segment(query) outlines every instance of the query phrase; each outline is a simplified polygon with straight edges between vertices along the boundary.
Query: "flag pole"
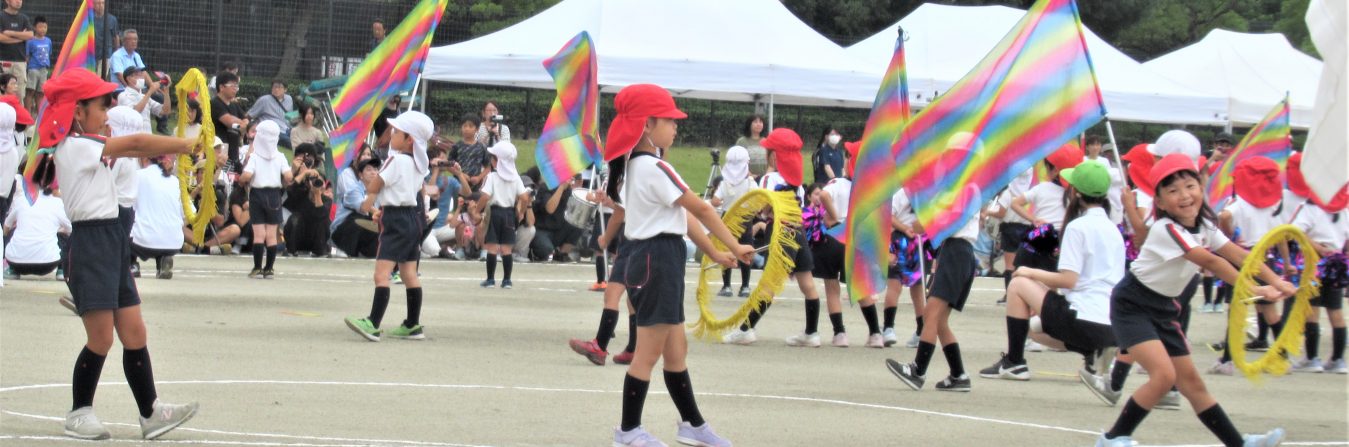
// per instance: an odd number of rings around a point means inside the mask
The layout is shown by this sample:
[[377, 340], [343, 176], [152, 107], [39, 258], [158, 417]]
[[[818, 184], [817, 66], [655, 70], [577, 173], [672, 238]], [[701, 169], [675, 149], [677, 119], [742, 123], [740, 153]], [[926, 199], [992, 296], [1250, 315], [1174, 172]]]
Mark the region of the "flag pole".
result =
[[1117, 142], [1114, 134], [1112, 125], [1108, 117], [1105, 121], [1107, 133], [1110, 140], [1115, 149], [1114, 149], [1113, 153], [1116, 164], [1116, 169], [1118, 169], [1124, 178], [1126, 186], [1128, 186], [1131, 180], [1128, 176], [1120, 156], [1120, 153], [1122, 149]]
[[[597, 191], [601, 186], [599, 171], [599, 162], [592, 162], [591, 172], [592, 171], [591, 183], [592, 191]], [[595, 255], [600, 257], [602, 270], [605, 272], [603, 280], [607, 283], [609, 270], [607, 259], [607, 247], [600, 249], [599, 253]], [[595, 235], [597, 240], [603, 233], [607, 229], [604, 217], [603, 208], [604, 206], [602, 202], [596, 208], [596, 213], [598, 214], [598, 218], [600, 233]]]

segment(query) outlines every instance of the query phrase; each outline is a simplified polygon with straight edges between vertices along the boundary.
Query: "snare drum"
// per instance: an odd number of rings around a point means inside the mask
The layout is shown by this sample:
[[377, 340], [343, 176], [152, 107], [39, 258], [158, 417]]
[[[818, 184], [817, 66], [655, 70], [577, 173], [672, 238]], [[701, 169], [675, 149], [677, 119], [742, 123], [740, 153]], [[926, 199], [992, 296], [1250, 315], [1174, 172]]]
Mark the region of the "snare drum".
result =
[[563, 218], [570, 224], [575, 227], [583, 230], [591, 228], [596, 217], [597, 203], [587, 200], [587, 196], [591, 191], [587, 189], [577, 188], [572, 190], [572, 193], [568, 200]]

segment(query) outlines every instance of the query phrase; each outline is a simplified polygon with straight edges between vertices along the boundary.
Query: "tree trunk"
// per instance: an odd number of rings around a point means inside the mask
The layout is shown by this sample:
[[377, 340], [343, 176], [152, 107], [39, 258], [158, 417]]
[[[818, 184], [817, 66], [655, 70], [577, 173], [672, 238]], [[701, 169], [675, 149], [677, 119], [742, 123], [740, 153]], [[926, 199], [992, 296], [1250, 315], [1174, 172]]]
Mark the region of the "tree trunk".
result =
[[307, 45], [307, 37], [314, 15], [314, 11], [318, 10], [322, 0], [309, 0], [295, 3], [298, 14], [289, 15], [296, 18], [289, 30], [285, 39], [285, 48], [276, 78], [285, 79], [292, 79], [296, 77], [298, 66], [304, 49]]

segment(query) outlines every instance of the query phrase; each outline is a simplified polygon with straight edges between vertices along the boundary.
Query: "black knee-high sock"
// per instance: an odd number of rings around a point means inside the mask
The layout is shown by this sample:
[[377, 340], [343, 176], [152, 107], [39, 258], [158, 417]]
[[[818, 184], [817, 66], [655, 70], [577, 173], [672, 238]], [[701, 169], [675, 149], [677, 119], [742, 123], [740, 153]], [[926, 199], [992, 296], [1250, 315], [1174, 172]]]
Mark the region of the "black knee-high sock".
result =
[[914, 363], [916, 368], [914, 372], [920, 376], [925, 376], [932, 357], [935, 352], [935, 344], [924, 341], [920, 341], [916, 354]]
[[1024, 352], [1025, 342], [1029, 332], [1029, 320], [1008, 316], [1005, 317], [1008, 334], [1007, 349], [1007, 358], [1011, 363], [1018, 364], [1023, 364], [1026, 362], [1024, 358]]
[[148, 352], [148, 348], [142, 348], [137, 350], [124, 349], [123, 365], [125, 375], [137, 404], [141, 417], [148, 418], [153, 414], [153, 405], [157, 397], [150, 358]]
[[1113, 365], [1111, 373], [1110, 387], [1112, 391], [1121, 391], [1132, 367], [1132, 364], [1116, 360]]
[[1204, 298], [1204, 304], [1210, 304], [1213, 302], [1214, 282], [1215, 282], [1213, 277], [1206, 277], [1202, 279], [1202, 290]]
[[846, 332], [843, 321], [841, 312], [836, 313], [832, 312], [828, 314], [835, 335]]
[[1230, 304], [1233, 294], [1233, 287], [1229, 284], [1224, 284], [1219, 288], [1218, 299], [1217, 303], [1224, 304]]
[[73, 403], [72, 411], [80, 408], [92, 406], [94, 398], [106, 356], [96, 354], [85, 346], [78, 356], [74, 370], [72, 384]]
[[1013, 276], [1013, 269], [1006, 269], [1003, 273], [1004, 286], [1005, 291], [1009, 286]]
[[1319, 339], [1320, 334], [1319, 327], [1319, 323], [1308, 322], [1305, 326], [1305, 353], [1307, 359], [1315, 359], [1318, 357]]
[[489, 280], [494, 280], [495, 276], [497, 261], [497, 255], [493, 253], [489, 253], [486, 260], [487, 278]]
[[818, 327], [820, 312], [820, 300], [815, 299], [813, 300], [805, 300], [805, 318], [806, 322], [804, 334], [816, 334], [818, 331]]
[[159, 256], [154, 258], [155, 263], [156, 267], [156, 272], [162, 271], [162, 259], [165, 257]]
[[1259, 308], [1257, 305], [1257, 321], [1258, 335], [1257, 339], [1260, 341], [1267, 341], [1269, 332], [1270, 326], [1265, 320], [1264, 316], [1259, 313]]
[[1148, 414], [1149, 410], [1143, 408], [1131, 397], [1127, 402], [1120, 414], [1113, 427], [1104, 434], [1107, 439], [1112, 439], [1122, 436], [1131, 436], [1136, 429]]
[[649, 388], [650, 382], [633, 377], [631, 374], [626, 374], [623, 386], [622, 417], [620, 429], [624, 431], [629, 431], [640, 426], [643, 407], [647, 393]]
[[897, 307], [893, 306], [888, 306], [883, 309], [883, 325], [884, 329], [893, 329], [895, 324], [895, 319], [897, 315]]
[[749, 287], [750, 282], [751, 278], [751, 269], [750, 265], [744, 263], [740, 263], [739, 267], [741, 274], [741, 284], [742, 288]]
[[688, 370], [677, 372], [664, 371], [664, 377], [667, 389], [680, 415], [681, 419], [695, 427], [702, 427], [706, 423], [697, 406]]
[[1344, 358], [1345, 348], [1348, 334], [1345, 327], [1332, 327], [1332, 353], [1331, 360], [1340, 360]]
[[502, 255], [501, 259], [503, 270], [503, 281], [508, 281], [512, 278], [513, 259], [513, 255]]
[[731, 272], [729, 269], [725, 269], [722, 271], [723, 287], [730, 288]]
[[923, 330], [924, 326], [924, 317], [920, 315], [915, 317], [916, 325], [916, 329], [915, 334], [921, 334]]
[[624, 351], [630, 353], [635, 352], [637, 333], [636, 318], [633, 314], [628, 317], [628, 341]]
[[608, 344], [614, 335], [614, 331], [618, 321], [619, 313], [617, 309], [603, 309], [598, 329], [595, 338], [597, 344], [601, 350], [607, 351]]
[[1227, 446], [1241, 446], [1244, 442], [1242, 435], [1236, 428], [1230, 419], [1222, 409], [1216, 402], [1213, 406], [1199, 413], [1198, 417], [1205, 426]]
[[950, 375], [953, 377], [960, 377], [964, 375], [965, 371], [958, 343], [952, 343], [942, 347], [942, 349], [950, 370]]
[[606, 281], [606, 271], [605, 266], [606, 262], [605, 259], [606, 252], [602, 252], [594, 254], [594, 260], [596, 276], [596, 283], [602, 283]]
[[[1280, 336], [1285, 325], [1285, 321], [1280, 321], [1274, 323], [1268, 324], [1272, 335], [1276, 340]], [[1286, 319], [1286, 313], [1284, 317]]]
[[258, 270], [262, 269], [263, 263], [262, 265], [263, 259], [266, 253], [266, 246], [260, 243], [256, 243], [252, 245], [252, 252], [254, 263], [254, 269]]
[[416, 328], [419, 324], [420, 313], [423, 300], [422, 287], [406, 288], [407, 300], [407, 309], [408, 315], [406, 320], [404, 321], [403, 326], [409, 328]]
[[771, 302], [762, 302], [756, 310], [751, 311], [746, 322], [741, 324], [741, 331], [747, 331], [754, 328], [761, 319], [771, 305]]
[[390, 297], [390, 288], [386, 287], [376, 287], [373, 298], [371, 310], [368, 318], [375, 328], [379, 328], [388, 305]]
[[266, 263], [263, 270], [271, 270], [274, 268], [274, 264], [277, 254], [277, 245], [270, 245], [266, 247]]
[[876, 310], [876, 304], [861, 307], [861, 312], [868, 327], [869, 333], [872, 335], [881, 333], [879, 326], [878, 317]]

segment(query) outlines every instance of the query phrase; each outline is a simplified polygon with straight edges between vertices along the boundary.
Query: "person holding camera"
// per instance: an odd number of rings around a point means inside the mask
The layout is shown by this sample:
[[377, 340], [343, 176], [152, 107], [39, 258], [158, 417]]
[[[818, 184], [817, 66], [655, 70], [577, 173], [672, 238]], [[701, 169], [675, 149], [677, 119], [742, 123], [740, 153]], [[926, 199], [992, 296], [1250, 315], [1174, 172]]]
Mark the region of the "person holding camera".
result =
[[150, 80], [148, 74], [143, 69], [133, 66], [125, 69], [122, 76], [128, 83], [127, 87], [118, 96], [118, 105], [127, 106], [140, 113], [144, 122], [142, 130], [147, 133], [152, 133], [152, 117], [165, 117], [173, 112], [172, 95], [160, 95], [166, 99], [162, 104], [152, 98], [169, 85], [170, 80], [165, 74], [157, 82]]
[[580, 174], [572, 178], [570, 182], [561, 184], [556, 188], [535, 190], [533, 204], [538, 221], [538, 229], [531, 247], [536, 259], [546, 260], [550, 257], [561, 260], [572, 252], [581, 235], [581, 230], [567, 222], [565, 218], [566, 204], [574, 189], [582, 186]]
[[431, 232], [425, 239], [422, 246], [423, 255], [440, 258], [445, 252], [446, 248], [451, 248], [454, 242], [462, 237], [463, 226], [456, 209], [460, 202], [457, 198], [468, 192], [464, 186], [467, 185], [467, 179], [457, 164], [449, 160], [449, 152], [433, 143], [428, 149], [428, 155], [430, 159], [431, 173], [426, 182], [426, 191], [438, 211], [431, 224]]
[[476, 140], [482, 142], [487, 147], [493, 146], [498, 142], [507, 141], [511, 141], [510, 128], [504, 123], [505, 117], [500, 112], [497, 104], [493, 101], [487, 101], [484, 106], [480, 117], [482, 125], [476, 132]]
[[528, 255], [529, 249], [537, 233], [536, 218], [532, 204], [535, 198], [536, 192], [535, 188], [536, 183], [530, 176], [522, 176], [521, 180], [525, 188], [525, 195], [519, 197], [516, 209], [521, 211], [518, 216], [516, 231], [516, 241], [513, 247], [513, 256], [515, 261], [529, 262]]
[[292, 170], [295, 180], [287, 189], [287, 197], [283, 204], [291, 213], [283, 232], [287, 237], [287, 255], [297, 256], [301, 251], [307, 251], [314, 257], [323, 257], [329, 254], [328, 210], [332, 202], [332, 188], [323, 173], [323, 158], [317, 146], [310, 144], [304, 144], [297, 147], [292, 162]]
[[272, 79], [270, 94], [258, 99], [248, 111], [247, 116], [256, 121], [270, 121], [276, 123], [281, 130], [280, 146], [292, 148], [290, 139], [291, 127], [287, 115], [295, 110], [293, 99], [287, 92], [284, 82], [280, 79]]

